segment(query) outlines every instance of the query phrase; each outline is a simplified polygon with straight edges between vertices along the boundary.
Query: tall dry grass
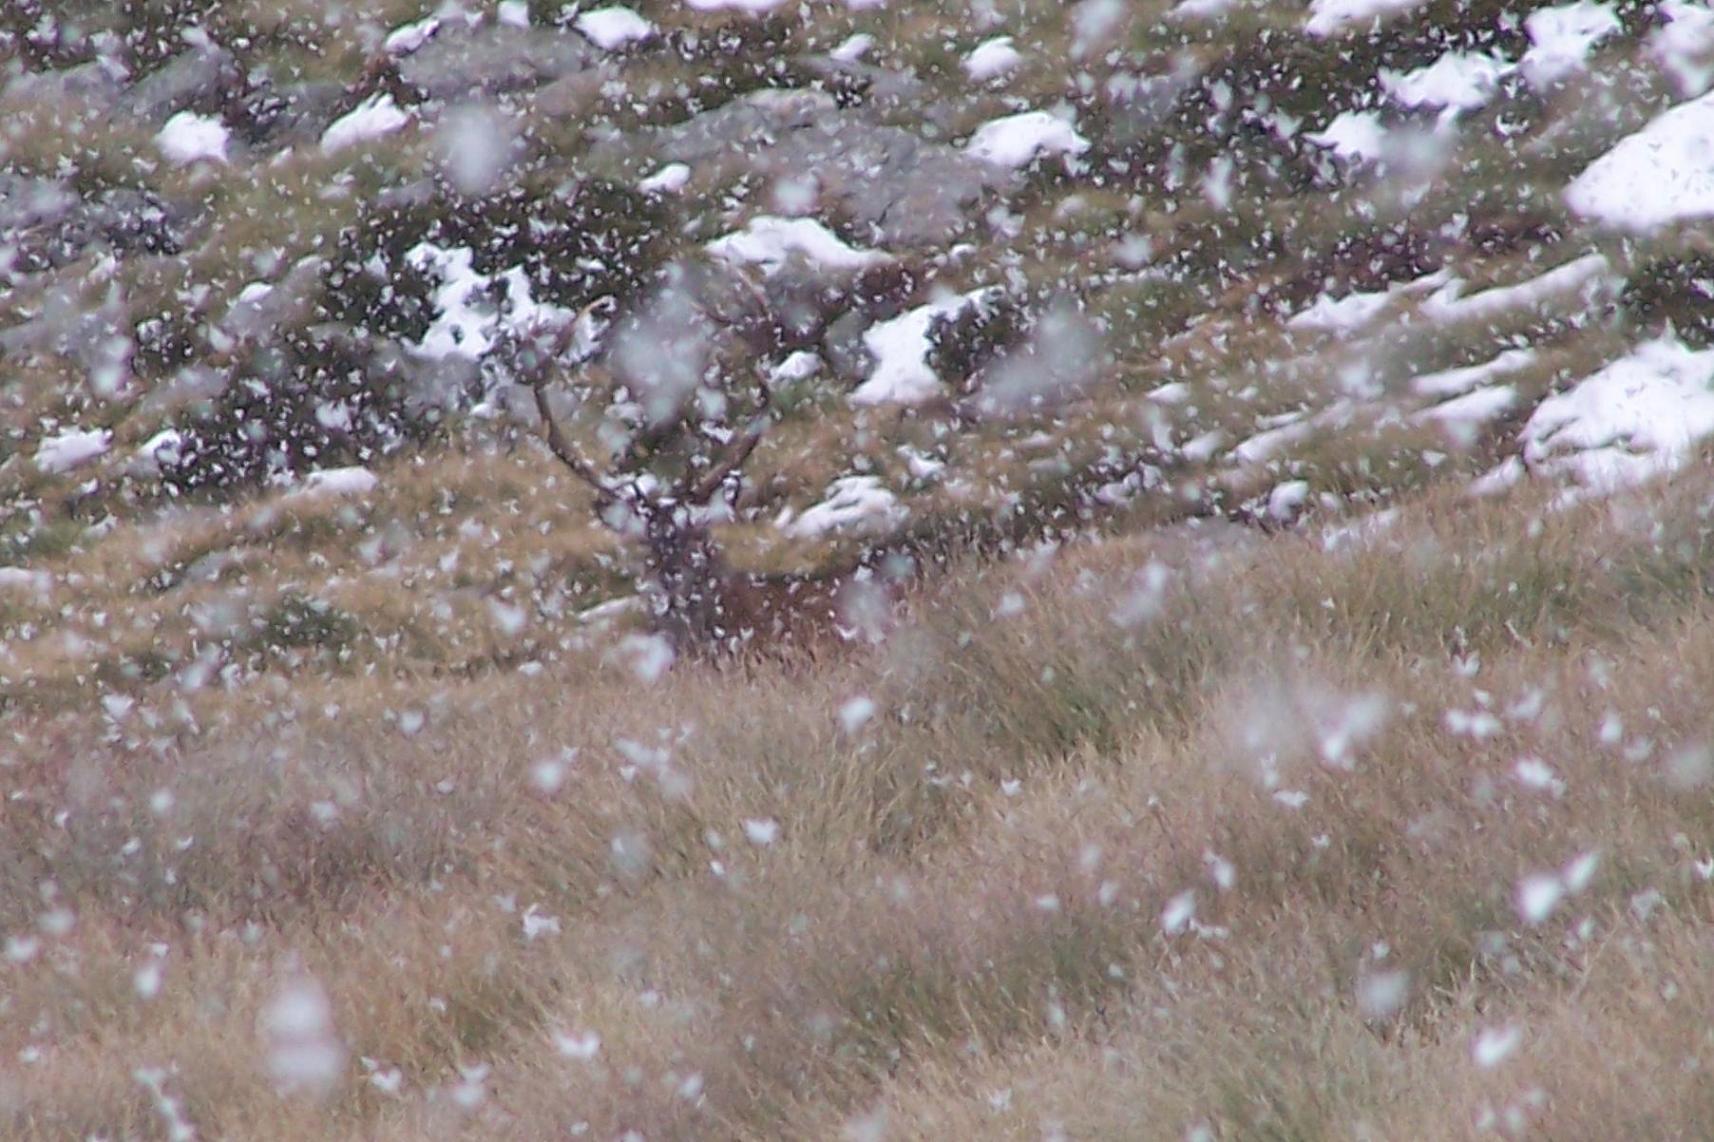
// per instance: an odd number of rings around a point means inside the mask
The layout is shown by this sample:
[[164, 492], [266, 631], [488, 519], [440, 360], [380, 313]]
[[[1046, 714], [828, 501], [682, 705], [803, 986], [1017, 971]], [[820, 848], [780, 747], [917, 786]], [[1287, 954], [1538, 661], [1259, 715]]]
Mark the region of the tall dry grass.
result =
[[[1354, 540], [1185, 527], [961, 569], [913, 601], [911, 621], [883, 645], [806, 665], [676, 669], [646, 684], [620, 656], [591, 649], [532, 676], [413, 680], [272, 674], [232, 691], [152, 689], [129, 708], [34, 713], [8, 727], [0, 850], [0, 926], [6, 942], [0, 1105], [11, 1138], [170, 1136], [175, 1121], [207, 1138], [874, 1137], [1266, 1138], [1686, 1135], [1704, 1121], [1710, 837], [1707, 681], [1714, 673], [1714, 614], [1706, 594], [1709, 482], [1703, 475], [1624, 500], [1564, 508], [1533, 492], [1486, 504], [1431, 492]], [[319, 1097], [279, 1089], [271, 1005], [301, 978], [327, 994], [333, 1078]]]

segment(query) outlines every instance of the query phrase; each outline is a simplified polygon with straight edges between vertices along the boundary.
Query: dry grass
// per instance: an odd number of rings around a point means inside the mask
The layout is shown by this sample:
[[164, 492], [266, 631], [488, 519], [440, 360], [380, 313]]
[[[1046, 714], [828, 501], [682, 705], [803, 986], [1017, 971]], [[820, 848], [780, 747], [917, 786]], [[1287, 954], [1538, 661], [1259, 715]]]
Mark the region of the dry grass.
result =
[[[1411, 501], [1372, 539], [1326, 551], [1311, 536], [1183, 526], [965, 570], [913, 603], [914, 620], [882, 647], [819, 663], [724, 673], [681, 667], [647, 687], [609, 652], [568, 653], [547, 672], [453, 681], [275, 672], [231, 691], [145, 691], [130, 709], [31, 714], [8, 727], [0, 924], [10, 942], [1, 1082], [9, 1137], [164, 1136], [168, 1118], [138, 1068], [204, 1137], [545, 1137], [580, 1128], [597, 1137], [1114, 1137], [1472, 1137], [1520, 1123], [1549, 1136], [1668, 1136], [1705, 1117], [1707, 898], [1706, 684], [1714, 669], [1714, 616], [1705, 594], [1707, 477], [1625, 500], [1557, 510], [1533, 492], [1481, 505], [1438, 491]], [[324, 1101], [274, 1089], [264, 1011], [299, 974], [325, 988], [343, 1064]], [[1594, 854], [1589, 881], [1534, 924], [1518, 910], [1520, 883]], [[1490, 1067], [1476, 1056], [1513, 1029], [1519, 1045]], [[846, 704], [864, 696], [876, 709], [862, 724]]]

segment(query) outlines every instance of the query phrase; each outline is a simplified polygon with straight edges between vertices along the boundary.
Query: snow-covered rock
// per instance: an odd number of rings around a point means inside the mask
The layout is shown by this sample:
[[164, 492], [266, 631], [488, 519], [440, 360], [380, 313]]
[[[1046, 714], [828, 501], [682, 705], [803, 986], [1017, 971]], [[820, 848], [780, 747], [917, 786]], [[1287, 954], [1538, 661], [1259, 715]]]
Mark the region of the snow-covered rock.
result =
[[582, 12], [576, 18], [573, 25], [579, 33], [604, 50], [616, 51], [630, 44], [646, 40], [657, 33], [652, 23], [631, 9], [620, 6], [610, 6]]
[[855, 475], [835, 479], [823, 501], [808, 509], [794, 519], [788, 518], [780, 523], [782, 530], [792, 536], [811, 537], [837, 530], [885, 531], [909, 515], [892, 492], [875, 475]]
[[751, 220], [743, 229], [710, 242], [707, 248], [710, 254], [727, 262], [759, 265], [769, 275], [779, 269], [795, 254], [818, 266], [835, 269], [858, 270], [892, 261], [891, 257], [883, 252], [853, 248], [815, 219], [760, 216]]
[[1351, 29], [1369, 27], [1387, 17], [1421, 5], [1427, 0], [1313, 0], [1310, 6], [1310, 15], [1304, 26], [1306, 32], [1313, 36], [1326, 37]]
[[963, 68], [967, 76], [974, 82], [985, 82], [1002, 76], [1016, 69], [1022, 61], [1022, 54], [1015, 48], [1012, 36], [1000, 36], [986, 41], [974, 48], [964, 59]]
[[1023, 168], [1039, 157], [1050, 155], [1079, 155], [1089, 148], [1089, 141], [1078, 134], [1073, 124], [1048, 112], [1039, 110], [1018, 113], [985, 123], [973, 134], [965, 148], [969, 155], [995, 165], [1011, 169]]
[[229, 131], [217, 118], [198, 115], [189, 111], [182, 111], [169, 118], [155, 137], [156, 146], [169, 161], [177, 165], [186, 165], [203, 160], [226, 163]]
[[71, 428], [44, 440], [39, 444], [34, 461], [41, 472], [52, 474], [63, 473], [93, 461], [106, 453], [111, 446], [112, 434], [106, 429], [86, 430]]
[[332, 153], [358, 143], [383, 136], [399, 129], [410, 121], [411, 115], [399, 108], [390, 94], [378, 94], [369, 98], [349, 113], [332, 123], [322, 135], [320, 145], [323, 153]]
[[980, 289], [966, 294], [946, 297], [908, 311], [895, 318], [875, 324], [863, 336], [863, 344], [875, 361], [867, 379], [853, 393], [851, 399], [856, 404], [915, 404], [929, 400], [940, 393], [941, 381], [926, 361], [930, 349], [929, 334], [936, 318], [953, 316], [993, 294], [991, 289]]
[[362, 465], [309, 471], [297, 494], [304, 496], [321, 495], [360, 497], [372, 493], [379, 485], [379, 478]]
[[1521, 73], [1534, 87], [1548, 85], [1583, 68], [1588, 56], [1599, 42], [1623, 30], [1614, 5], [1593, 0], [1577, 0], [1573, 3], [1532, 11], [1525, 21], [1525, 30], [1533, 44], [1518, 65]]
[[1714, 92], [1664, 112], [1641, 130], [1625, 138], [1576, 177], [1565, 190], [1565, 201], [1576, 213], [1617, 229], [1646, 232], [1684, 219], [1714, 216]]
[[1523, 460], [1536, 474], [1565, 475], [1598, 493], [1626, 487], [1682, 465], [1698, 442], [1714, 433], [1714, 350], [1694, 350], [1671, 336], [1647, 342], [1569, 389], [1543, 400], [1522, 430]]

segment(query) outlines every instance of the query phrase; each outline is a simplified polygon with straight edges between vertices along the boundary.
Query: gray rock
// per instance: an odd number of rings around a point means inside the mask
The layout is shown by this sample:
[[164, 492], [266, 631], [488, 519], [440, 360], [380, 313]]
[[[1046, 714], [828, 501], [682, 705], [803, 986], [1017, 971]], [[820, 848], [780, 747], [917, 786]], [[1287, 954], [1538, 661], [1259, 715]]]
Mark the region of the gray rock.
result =
[[13, 77], [5, 85], [4, 98], [15, 105], [31, 102], [41, 105], [61, 106], [77, 103], [95, 103], [110, 106], [118, 101], [122, 90], [121, 83], [125, 76], [124, 68], [116, 62], [102, 59], [64, 69], [44, 72], [24, 72]]
[[9, 193], [0, 213], [15, 212], [20, 221], [34, 214], [35, 220], [6, 231], [11, 245], [14, 272], [34, 273], [59, 268], [77, 259], [90, 246], [103, 246], [119, 253], [176, 253], [184, 247], [190, 215], [150, 192], [127, 187], [111, 187], [85, 199], [73, 194], [71, 203], [50, 187], [29, 184], [46, 181], [26, 179], [12, 185], [17, 200]]
[[863, 343], [863, 334], [871, 325], [870, 319], [859, 310], [850, 310], [829, 324], [823, 335], [823, 355], [835, 377], [848, 385], [853, 386], [868, 378], [874, 361]]
[[0, 234], [17, 235], [38, 226], [53, 224], [67, 216], [79, 203], [79, 198], [69, 186], [62, 180], [13, 175], [0, 173]]
[[220, 333], [236, 342], [253, 343], [264, 339], [275, 330], [303, 325], [311, 318], [325, 259], [312, 256], [299, 260], [282, 279], [265, 292], [255, 296], [235, 298], [218, 324]]
[[874, 123], [856, 109], [841, 109], [833, 97], [817, 91], [769, 91], [756, 92], [676, 125], [604, 140], [592, 148], [592, 159], [612, 161], [643, 150], [659, 160], [729, 168], [733, 174], [751, 172], [772, 178], [814, 176], [823, 205], [855, 226], [861, 238], [881, 246], [913, 248], [940, 247], [971, 223], [987, 197], [1009, 183], [1010, 176], [945, 144], [930, 142], [909, 130]]
[[251, 145], [277, 147], [309, 144], [318, 141], [336, 116], [336, 111], [345, 95], [344, 85], [327, 81], [278, 84], [263, 80], [246, 100], [246, 124], [242, 130]]
[[1199, 85], [1208, 65], [1192, 62], [1179, 66], [1170, 73], [1150, 76], [1120, 72], [1109, 78], [1105, 88], [1108, 115], [1107, 144], [1114, 148], [1128, 147], [1152, 139], [1164, 128], [1170, 125], [1184, 98]]
[[405, 82], [423, 91], [429, 99], [448, 100], [532, 89], [595, 66], [600, 57], [594, 48], [575, 33], [549, 28], [519, 28], [507, 25], [492, 25], [469, 29], [445, 28], [424, 46], [399, 61], [399, 72]]
[[212, 110], [223, 102], [228, 94], [242, 90], [243, 73], [232, 53], [217, 45], [188, 50], [174, 57], [135, 83], [125, 95], [121, 105], [130, 114], [151, 122], [163, 122], [175, 113], [194, 108]]

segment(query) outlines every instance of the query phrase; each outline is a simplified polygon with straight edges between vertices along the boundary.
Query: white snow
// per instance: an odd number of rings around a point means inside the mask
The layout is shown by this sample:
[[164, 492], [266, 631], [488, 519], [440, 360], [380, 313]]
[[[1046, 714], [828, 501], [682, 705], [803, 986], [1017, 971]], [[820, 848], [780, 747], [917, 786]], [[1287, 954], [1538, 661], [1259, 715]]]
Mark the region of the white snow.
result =
[[307, 474], [303, 484], [296, 494], [304, 496], [319, 495], [351, 496], [356, 497], [367, 495], [379, 487], [379, 479], [369, 470], [361, 466], [344, 467], [316, 470]]
[[1389, 133], [1382, 124], [1379, 113], [1374, 111], [1345, 111], [1334, 118], [1323, 131], [1309, 133], [1304, 136], [1308, 141], [1330, 148], [1338, 157], [1357, 162], [1382, 158], [1389, 147]]
[[155, 433], [136, 450], [135, 459], [136, 468], [146, 475], [158, 475], [163, 464], [175, 464], [179, 458], [179, 450], [183, 442], [182, 434], [177, 429], [167, 428]]
[[1012, 36], [1000, 36], [988, 40], [980, 44], [967, 55], [963, 63], [963, 69], [970, 80], [980, 83], [1002, 76], [1018, 67], [1023, 57], [1014, 45]]
[[1313, 0], [1305, 29], [1311, 36], [1329, 36], [1358, 25], [1369, 26], [1386, 16], [1418, 6], [1427, 0]]
[[829, 488], [826, 498], [794, 519], [789, 519], [781, 524], [782, 530], [792, 536], [813, 537], [831, 531], [848, 529], [861, 525], [862, 530], [884, 530], [902, 520], [907, 513], [892, 492], [875, 475], [856, 475], [837, 478]]
[[1581, 69], [1590, 53], [1599, 41], [1623, 29], [1613, 4], [1579, 0], [1574, 3], [1534, 11], [1525, 19], [1525, 29], [1533, 45], [1518, 64], [1522, 74], [1535, 87], [1545, 86]]
[[1073, 124], [1048, 112], [1039, 110], [1023, 112], [993, 120], [978, 128], [966, 145], [966, 152], [975, 158], [1010, 169], [1022, 168], [1042, 155], [1077, 155], [1089, 149], [1089, 142], [1077, 133]]
[[789, 355], [769, 372], [769, 386], [795, 383], [806, 379], [816, 374], [822, 367], [821, 358], [816, 353], [806, 350], [798, 350]]
[[829, 57], [837, 61], [850, 63], [859, 61], [875, 44], [874, 36], [864, 33], [855, 33], [829, 52]]
[[1499, 385], [1476, 389], [1419, 411], [1411, 418], [1417, 422], [1436, 421], [1454, 423], [1471, 423], [1491, 420], [1499, 416], [1517, 403], [1518, 394], [1511, 385]]
[[1238, 0], [1181, 0], [1166, 14], [1173, 19], [1208, 19], [1224, 15]]
[[38, 447], [35, 457], [36, 466], [42, 472], [52, 474], [62, 473], [83, 465], [105, 454], [111, 446], [112, 433], [106, 429], [86, 430], [71, 428], [53, 437], [44, 439]]
[[1287, 323], [1290, 328], [1339, 333], [1349, 332], [1368, 324], [1399, 297], [1445, 285], [1451, 277], [1443, 270], [1410, 281], [1401, 283], [1382, 291], [1354, 292], [1336, 299], [1323, 293], [1315, 302], [1289, 319]]
[[576, 30], [603, 50], [614, 51], [631, 43], [643, 41], [654, 35], [656, 30], [652, 23], [631, 9], [619, 6], [610, 6], [579, 13], [574, 22]]
[[1636, 133], [1625, 138], [1576, 177], [1565, 190], [1565, 200], [1574, 212], [1612, 227], [1633, 231], [1646, 231], [1684, 219], [1714, 215], [1714, 92], [1664, 112]]
[[869, 376], [851, 395], [852, 402], [859, 404], [897, 403], [912, 404], [928, 401], [940, 393], [940, 381], [925, 359], [930, 348], [928, 334], [936, 318], [956, 315], [965, 308], [980, 301], [991, 292], [987, 289], [979, 289], [967, 294], [950, 296], [913, 309], [897, 317], [874, 325], [863, 336], [864, 346], [876, 360]]
[[522, 28], [528, 28], [530, 24], [528, 3], [524, 0], [500, 0], [496, 13], [497, 23], [501, 25]]
[[352, 111], [331, 124], [323, 134], [320, 144], [323, 153], [332, 153], [348, 146], [385, 135], [398, 129], [410, 121], [410, 115], [396, 106], [391, 95], [382, 93], [372, 96]]
[[1425, 67], [1404, 74], [1384, 69], [1380, 72], [1381, 87], [1396, 101], [1404, 107], [1446, 108], [1451, 112], [1474, 110], [1487, 104], [1493, 97], [1501, 80], [1514, 68], [1510, 62], [1496, 55], [1462, 52], [1447, 52]]
[[[462, 357], [474, 360], [488, 352], [503, 329], [524, 330], [541, 326], [558, 327], [573, 316], [567, 309], [533, 301], [527, 276], [519, 266], [497, 275], [483, 275], [474, 269], [472, 252], [464, 247], [446, 249], [424, 241], [405, 254], [413, 268], [439, 276], [442, 284], [435, 290], [435, 304], [440, 313], [420, 343], [412, 348], [420, 356], [431, 358]], [[504, 315], [494, 311], [488, 297], [503, 282], [509, 307]]]
[[1664, 71], [1671, 77], [1681, 96], [1689, 98], [1702, 94], [1714, 85], [1714, 8], [1705, 3], [1693, 3], [1688, 0], [1662, 0], [1658, 10], [1669, 22], [1653, 31], [1648, 40], [1649, 49]]
[[780, 6], [786, 0], [683, 0], [690, 8], [700, 11], [709, 11], [732, 10], [756, 14], [764, 13]]
[[416, 51], [439, 31], [442, 22], [439, 17], [432, 16], [401, 26], [389, 33], [383, 42], [383, 48], [386, 53], [393, 56], [404, 56]]
[[1569, 389], [1543, 400], [1522, 430], [1523, 460], [1537, 474], [1565, 475], [1596, 492], [1617, 490], [1678, 467], [1687, 460], [1696, 443], [1714, 432], [1714, 350], [1693, 350], [1671, 336], [1648, 342]]
[[1503, 352], [1491, 360], [1478, 365], [1445, 370], [1416, 377], [1411, 383], [1412, 390], [1421, 395], [1447, 397], [1470, 392], [1496, 377], [1521, 370], [1534, 364], [1539, 357], [1534, 349], [1511, 349]]
[[186, 165], [202, 160], [225, 162], [229, 133], [224, 124], [217, 118], [198, 115], [189, 111], [181, 111], [167, 120], [155, 137], [155, 145], [169, 161], [179, 165]]
[[1423, 315], [1436, 320], [1459, 320], [1491, 318], [1508, 312], [1544, 304], [1574, 294], [1586, 297], [1610, 280], [1610, 267], [1605, 255], [1594, 253], [1578, 258], [1521, 283], [1490, 288], [1466, 297], [1459, 297], [1465, 282], [1453, 278], [1422, 304]]
[[639, 182], [638, 188], [645, 193], [676, 193], [683, 189], [691, 177], [691, 169], [686, 163], [668, 163], [654, 173]]
[[786, 264], [794, 253], [817, 265], [840, 269], [861, 269], [889, 262], [890, 256], [882, 252], [851, 247], [815, 219], [757, 216], [743, 229], [710, 242], [707, 248], [710, 254], [724, 261], [757, 265], [770, 275]]

